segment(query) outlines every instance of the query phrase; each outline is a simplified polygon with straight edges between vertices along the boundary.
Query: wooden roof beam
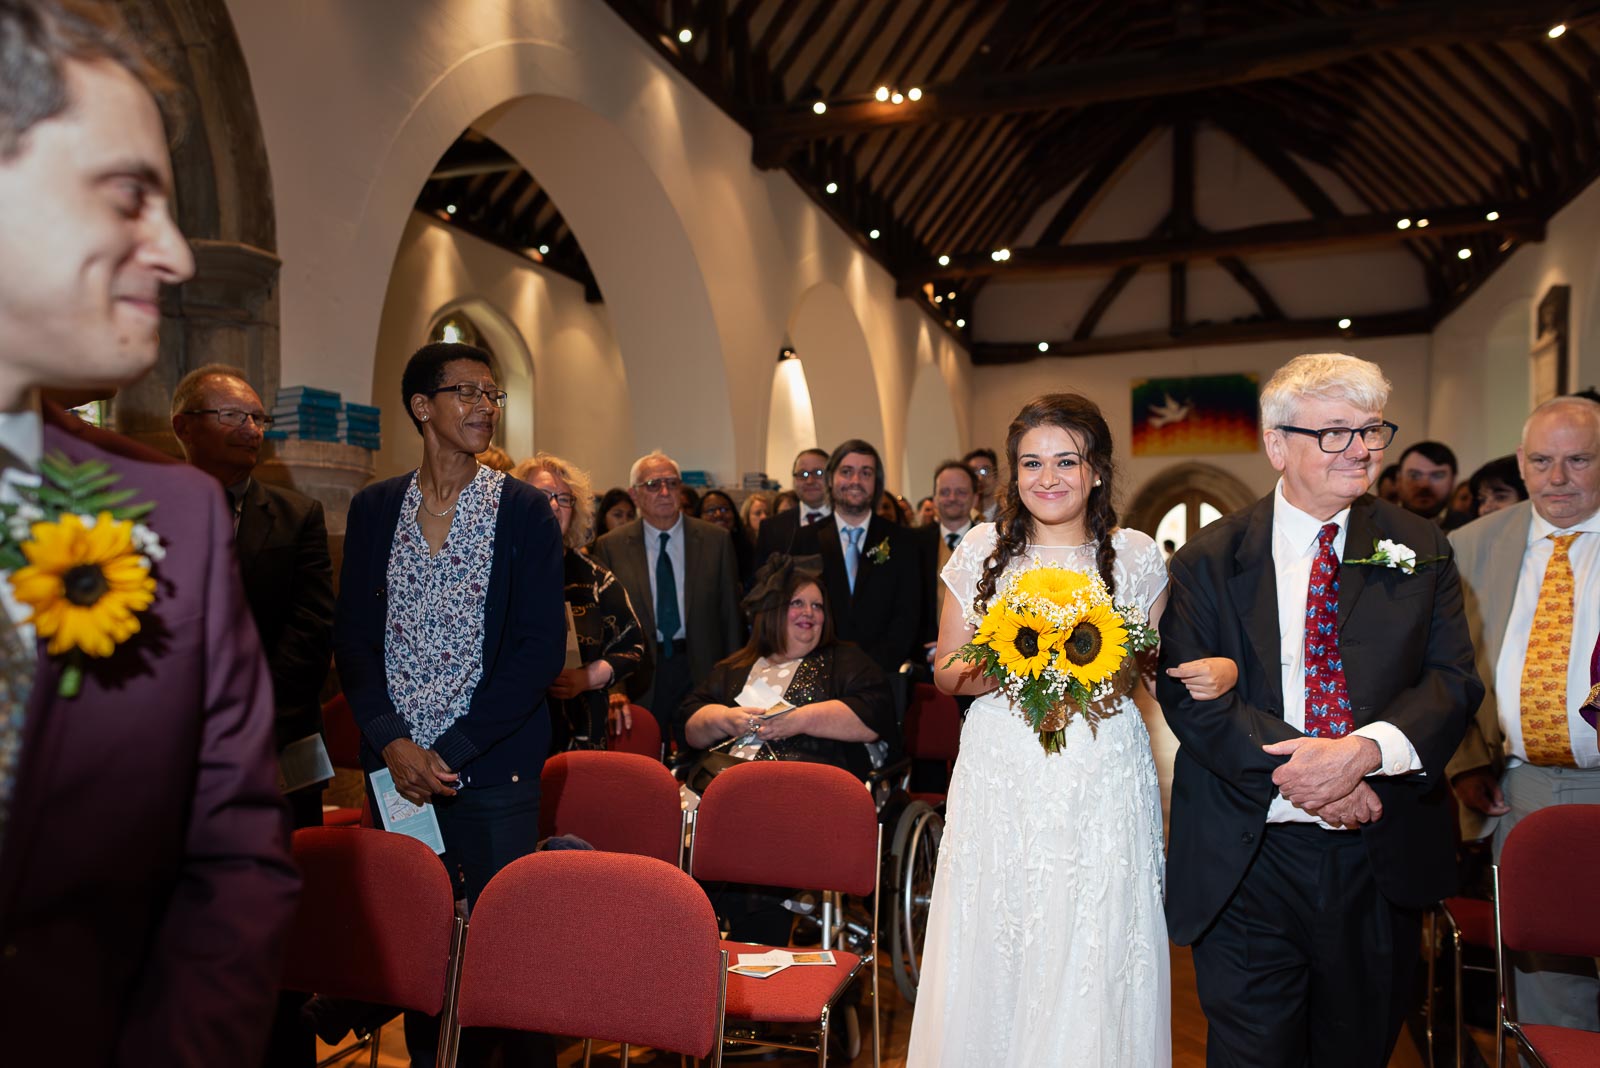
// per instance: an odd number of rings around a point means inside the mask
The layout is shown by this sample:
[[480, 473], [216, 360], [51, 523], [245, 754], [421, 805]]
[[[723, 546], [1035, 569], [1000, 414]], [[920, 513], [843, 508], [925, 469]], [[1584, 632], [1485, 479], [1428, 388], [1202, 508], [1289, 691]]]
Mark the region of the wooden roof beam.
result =
[[974, 366], [1022, 363], [1045, 358], [1078, 357], [1118, 353], [1258, 342], [1302, 340], [1321, 338], [1355, 339], [1428, 333], [1438, 320], [1432, 307], [1409, 311], [1356, 317], [1349, 329], [1339, 330], [1333, 318], [1191, 324], [1180, 332], [1161, 330], [1048, 342], [1048, 350], [1041, 353], [1037, 342], [976, 342], [970, 347]]
[[1298, 22], [1200, 44], [1188, 53], [1137, 52], [1018, 72], [999, 73], [923, 88], [920, 102], [895, 105], [864, 96], [829, 102], [825, 114], [814, 115], [810, 101], [765, 110], [754, 118], [756, 162], [764, 167], [778, 164], [793, 143], [888, 126], [947, 121], [957, 118], [1053, 109], [1090, 103], [1168, 95], [1298, 74], [1371, 53], [1541, 34], [1573, 7], [1564, 0], [1428, 0], [1403, 6]]
[[[1411, 219], [1427, 218], [1427, 229], [1396, 227], [1401, 214], [1395, 211], [1330, 219], [1264, 224], [1224, 231], [1202, 231], [1185, 238], [1161, 237], [1119, 242], [1085, 243], [1011, 250], [1006, 261], [995, 260], [989, 251], [953, 254], [947, 267], [933, 262], [900, 274], [900, 295], [912, 295], [925, 282], [983, 277], [1028, 278], [1147, 264], [1161, 264], [1262, 254], [1383, 247], [1417, 239], [1492, 232], [1503, 233], [1523, 242], [1542, 241], [1546, 222], [1533, 205], [1515, 204], [1419, 209], [1408, 214]], [[1493, 211], [1499, 214], [1493, 222], [1485, 217]]]

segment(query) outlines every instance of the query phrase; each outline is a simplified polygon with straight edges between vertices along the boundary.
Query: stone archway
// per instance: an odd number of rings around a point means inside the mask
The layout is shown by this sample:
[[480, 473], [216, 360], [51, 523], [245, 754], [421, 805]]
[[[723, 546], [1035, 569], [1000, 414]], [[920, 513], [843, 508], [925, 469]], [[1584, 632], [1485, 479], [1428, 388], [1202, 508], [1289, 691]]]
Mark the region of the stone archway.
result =
[[1121, 518], [1121, 525], [1142, 531], [1153, 537], [1162, 518], [1175, 507], [1191, 499], [1205, 501], [1223, 515], [1239, 510], [1255, 502], [1260, 496], [1235, 476], [1215, 466], [1197, 462], [1189, 462], [1170, 467], [1150, 479], [1144, 484], [1124, 511]]
[[818, 448], [828, 451], [848, 438], [861, 438], [874, 444], [882, 453], [886, 448], [883, 414], [866, 334], [843, 288], [826, 281], [812, 286], [801, 295], [790, 318], [788, 334], [805, 368], [806, 381], [810, 384]]

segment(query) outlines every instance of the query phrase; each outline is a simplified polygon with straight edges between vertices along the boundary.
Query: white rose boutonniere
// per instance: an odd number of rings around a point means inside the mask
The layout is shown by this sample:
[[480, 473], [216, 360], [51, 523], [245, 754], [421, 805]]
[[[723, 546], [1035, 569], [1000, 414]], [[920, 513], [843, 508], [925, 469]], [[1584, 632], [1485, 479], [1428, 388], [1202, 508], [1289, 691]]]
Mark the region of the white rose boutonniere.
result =
[[1414, 549], [1402, 543], [1386, 539], [1374, 540], [1373, 553], [1367, 557], [1342, 560], [1344, 564], [1377, 566], [1397, 569], [1409, 575], [1428, 565], [1446, 559], [1442, 556], [1419, 559]]

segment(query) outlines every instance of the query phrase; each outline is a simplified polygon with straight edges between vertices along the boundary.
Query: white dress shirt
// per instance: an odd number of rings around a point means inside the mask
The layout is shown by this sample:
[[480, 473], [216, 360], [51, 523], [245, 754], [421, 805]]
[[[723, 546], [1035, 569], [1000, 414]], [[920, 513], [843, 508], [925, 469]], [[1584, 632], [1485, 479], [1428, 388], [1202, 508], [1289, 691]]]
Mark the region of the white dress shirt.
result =
[[1574, 609], [1568, 672], [1569, 745], [1579, 768], [1600, 768], [1595, 729], [1586, 723], [1578, 713], [1591, 688], [1589, 673], [1590, 659], [1600, 633], [1600, 511], [1566, 529], [1558, 528], [1533, 512], [1516, 588], [1495, 673], [1495, 692], [1509, 767], [1526, 762], [1526, 750], [1521, 731], [1520, 690], [1526, 655], [1525, 635], [1530, 634], [1543, 580], [1554, 549], [1550, 534], [1579, 533], [1567, 550], [1574, 577]]
[[661, 549], [660, 538], [663, 533], [668, 534], [667, 554], [674, 573], [679, 620], [679, 626], [673, 635], [660, 635], [658, 618], [657, 623], [657, 633], [662, 641], [675, 641], [686, 637], [685, 585], [686, 579], [685, 556], [685, 525], [681, 512], [673, 526], [663, 531], [646, 521], [641, 522], [647, 557], [647, 568], [651, 589], [651, 605], [653, 614], [658, 600], [656, 572], [657, 562]]
[[[1305, 688], [1304, 625], [1310, 575], [1318, 550], [1319, 533], [1326, 522], [1336, 523], [1339, 529], [1332, 546], [1337, 559], [1343, 560], [1349, 513], [1348, 507], [1327, 520], [1321, 520], [1295, 507], [1284, 498], [1281, 479], [1274, 493], [1273, 541], [1272, 552], [1277, 586], [1284, 720], [1300, 732], [1305, 730]], [[1375, 721], [1352, 731], [1355, 735], [1370, 738], [1378, 745], [1383, 759], [1379, 770], [1372, 774], [1395, 775], [1420, 770], [1421, 762], [1413, 746], [1398, 727], [1385, 721]], [[1330, 826], [1278, 795], [1270, 802], [1267, 823], [1304, 822]]]
[[864, 557], [869, 549], [867, 542], [867, 532], [871, 517], [870, 513], [858, 523], [860, 524], [849, 525], [841, 514], [836, 516], [836, 522], [841, 551], [847, 554], [850, 543], [848, 531], [858, 529], [862, 532], [857, 546], [860, 554]]
[[[21, 490], [37, 488], [41, 480], [37, 472], [42, 453], [42, 420], [37, 406], [28, 410], [14, 413], [0, 413], [0, 502], [15, 503], [22, 499]], [[30, 616], [31, 610], [14, 599], [9, 581], [10, 572], [0, 568], [0, 605], [13, 624], [24, 647], [31, 653], [35, 650], [34, 628], [23, 621]]]

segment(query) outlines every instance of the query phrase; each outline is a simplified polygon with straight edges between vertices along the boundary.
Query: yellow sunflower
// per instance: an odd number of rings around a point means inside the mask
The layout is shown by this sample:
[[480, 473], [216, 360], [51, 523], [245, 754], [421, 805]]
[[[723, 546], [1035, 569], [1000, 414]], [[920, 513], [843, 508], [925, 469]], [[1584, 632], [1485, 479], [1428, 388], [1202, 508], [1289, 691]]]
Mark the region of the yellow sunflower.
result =
[[1018, 578], [1015, 589], [1017, 594], [1044, 598], [1058, 605], [1063, 605], [1092, 588], [1093, 580], [1085, 574], [1063, 568], [1042, 566], [1031, 569]]
[[1116, 673], [1126, 656], [1128, 634], [1121, 616], [1110, 605], [1097, 605], [1088, 610], [1061, 644], [1057, 666], [1087, 687], [1091, 688]]
[[42, 522], [32, 525], [32, 539], [21, 547], [29, 563], [10, 576], [16, 600], [33, 608], [29, 619], [41, 637], [49, 640], [48, 653], [56, 656], [76, 649], [91, 657], [110, 657], [115, 647], [139, 631], [141, 625], [135, 614], [151, 606], [156, 584], [132, 541], [133, 522], [114, 520], [108, 512], [101, 512], [93, 526], [86, 526], [78, 515], [64, 514], [58, 522]]
[[987, 644], [998, 654], [1000, 665], [1012, 674], [1038, 676], [1049, 664], [1052, 657], [1060, 647], [1063, 635], [1048, 617], [1028, 609], [1005, 606]]

